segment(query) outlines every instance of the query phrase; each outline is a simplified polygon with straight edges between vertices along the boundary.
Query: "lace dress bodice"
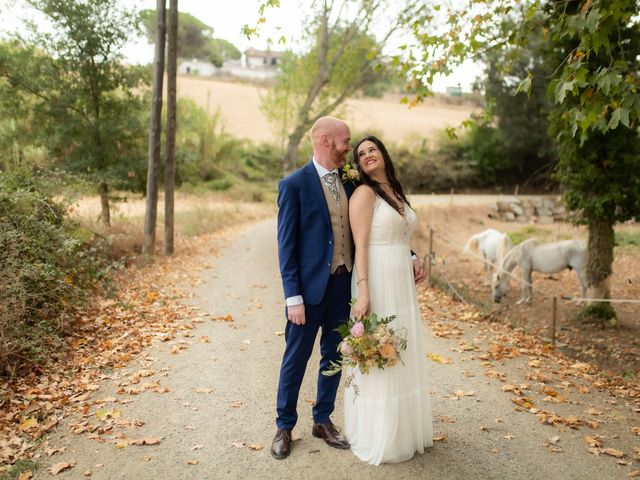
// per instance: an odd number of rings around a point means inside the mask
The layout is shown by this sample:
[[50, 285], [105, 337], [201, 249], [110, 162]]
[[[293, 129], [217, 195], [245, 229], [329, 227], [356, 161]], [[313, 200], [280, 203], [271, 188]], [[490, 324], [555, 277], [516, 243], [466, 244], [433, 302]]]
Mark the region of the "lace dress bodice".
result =
[[408, 245], [411, 236], [415, 228], [417, 217], [415, 212], [406, 203], [404, 216], [398, 212], [382, 198], [376, 197], [369, 241], [369, 245]]

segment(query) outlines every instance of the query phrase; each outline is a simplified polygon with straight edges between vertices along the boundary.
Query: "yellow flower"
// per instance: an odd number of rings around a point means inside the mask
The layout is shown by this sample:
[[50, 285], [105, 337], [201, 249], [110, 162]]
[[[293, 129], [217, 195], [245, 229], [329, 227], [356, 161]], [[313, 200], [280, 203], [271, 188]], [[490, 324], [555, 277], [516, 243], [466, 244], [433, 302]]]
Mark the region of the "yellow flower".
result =
[[395, 357], [397, 352], [393, 344], [388, 343], [381, 346], [380, 350], [380, 354], [383, 358], [388, 359]]

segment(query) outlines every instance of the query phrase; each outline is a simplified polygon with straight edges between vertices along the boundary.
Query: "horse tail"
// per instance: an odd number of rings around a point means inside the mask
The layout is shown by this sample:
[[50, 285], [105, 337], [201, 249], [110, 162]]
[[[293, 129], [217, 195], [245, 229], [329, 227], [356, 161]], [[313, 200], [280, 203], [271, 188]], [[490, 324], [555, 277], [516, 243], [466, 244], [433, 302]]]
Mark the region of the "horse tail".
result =
[[478, 255], [480, 254], [479, 246], [480, 238], [478, 235], [473, 235], [466, 243], [463, 249], [463, 252], [467, 254]]

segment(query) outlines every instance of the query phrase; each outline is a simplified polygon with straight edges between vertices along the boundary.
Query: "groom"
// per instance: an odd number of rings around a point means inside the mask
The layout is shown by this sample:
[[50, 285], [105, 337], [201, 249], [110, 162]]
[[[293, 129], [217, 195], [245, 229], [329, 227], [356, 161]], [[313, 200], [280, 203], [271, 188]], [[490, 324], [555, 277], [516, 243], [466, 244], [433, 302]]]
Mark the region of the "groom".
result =
[[281, 366], [277, 398], [277, 432], [272, 442], [271, 455], [277, 459], [287, 458], [291, 450], [291, 432], [298, 420], [297, 405], [300, 388], [318, 331], [322, 331], [320, 341], [321, 357], [317, 385], [317, 400], [312, 410], [314, 423], [312, 430], [313, 436], [323, 439], [330, 446], [343, 449], [349, 448], [348, 442], [330, 420], [341, 375], [325, 376], [320, 373], [340, 358], [337, 348], [342, 338], [334, 329], [349, 318], [349, 309], [351, 272], [353, 265], [353, 243], [349, 224], [348, 199], [355, 188], [350, 182], [343, 185], [340, 171], [350, 150], [350, 130], [346, 123], [333, 117], [322, 117], [316, 121], [310, 132], [313, 154], [311, 162], [279, 182], [278, 208], [278, 256], [286, 303], [287, 324], [285, 331], [286, 346]]

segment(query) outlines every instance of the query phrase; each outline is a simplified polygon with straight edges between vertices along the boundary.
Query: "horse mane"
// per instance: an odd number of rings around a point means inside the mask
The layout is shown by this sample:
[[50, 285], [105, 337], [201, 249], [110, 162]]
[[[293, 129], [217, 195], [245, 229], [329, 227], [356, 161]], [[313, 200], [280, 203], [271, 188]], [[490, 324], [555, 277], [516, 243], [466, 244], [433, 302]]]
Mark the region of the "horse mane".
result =
[[524, 252], [537, 245], [541, 242], [538, 238], [531, 238], [522, 242], [511, 249], [505, 256], [502, 261], [501, 265], [501, 270], [508, 272], [512, 272], [520, 261], [521, 258]]

